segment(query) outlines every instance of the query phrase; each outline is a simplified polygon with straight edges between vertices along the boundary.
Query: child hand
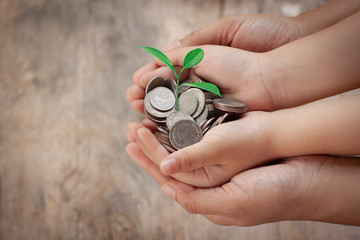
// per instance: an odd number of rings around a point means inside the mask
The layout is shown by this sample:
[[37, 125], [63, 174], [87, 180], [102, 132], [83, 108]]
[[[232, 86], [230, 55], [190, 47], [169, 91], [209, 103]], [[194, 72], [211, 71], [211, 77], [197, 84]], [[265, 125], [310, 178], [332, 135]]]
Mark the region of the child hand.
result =
[[[220, 185], [231, 179], [232, 176], [244, 170], [255, 166], [260, 165], [273, 159], [269, 142], [269, 131], [267, 123], [271, 117], [271, 113], [257, 112], [251, 112], [239, 120], [234, 121], [222, 124], [212, 129], [206, 134], [201, 142], [177, 151], [170, 155], [160, 144], [152, 133], [155, 128], [153, 124], [150, 120], [144, 120], [142, 125], [134, 123], [128, 125], [128, 134], [132, 141], [136, 141], [143, 153], [158, 165], [162, 164], [162, 170], [164, 174], [169, 175], [183, 182], [200, 187], [211, 187]], [[168, 160], [170, 164], [163, 162], [164, 159]]]
[[[268, 63], [266, 58], [261, 58], [257, 53], [253, 53], [229, 47], [208, 45], [200, 47], [205, 51], [203, 60], [193, 68], [194, 72], [202, 78], [217, 85], [221, 90], [222, 95], [227, 98], [237, 99], [246, 103], [249, 110], [264, 109], [271, 109], [275, 108], [278, 90], [277, 85], [273, 83], [269, 69], [267, 67]], [[143, 114], [145, 90], [147, 84], [154, 76], [160, 76], [165, 79], [173, 77], [172, 71], [166, 67], [156, 67], [154, 64], [145, 66], [145, 68], [138, 71], [134, 74], [134, 79], [135, 85], [129, 88], [126, 93], [128, 101], [135, 110]], [[187, 48], [177, 48], [167, 53], [174, 66], [181, 65], [185, 56], [193, 47]], [[190, 72], [183, 72], [182, 78], [186, 78]]]

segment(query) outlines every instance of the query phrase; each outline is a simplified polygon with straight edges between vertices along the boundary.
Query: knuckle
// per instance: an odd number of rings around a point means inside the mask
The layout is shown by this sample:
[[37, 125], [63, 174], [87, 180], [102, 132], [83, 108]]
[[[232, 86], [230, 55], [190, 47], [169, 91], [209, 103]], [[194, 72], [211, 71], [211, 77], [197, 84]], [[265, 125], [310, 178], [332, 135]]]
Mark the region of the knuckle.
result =
[[198, 40], [200, 35], [201, 35], [201, 30], [197, 30], [193, 31], [184, 37], [180, 40], [180, 44], [181, 46], [190, 44], [194, 44], [194, 43], [196, 44]]
[[197, 204], [193, 201], [191, 200], [187, 200], [184, 205], [185, 206], [183, 206], [186, 211], [192, 214], [196, 214], [199, 213], [199, 209]]
[[182, 164], [181, 168], [186, 169], [191, 169], [197, 166], [198, 158], [197, 154], [196, 154], [191, 150], [185, 150], [184, 152], [183, 150], [184, 160], [183, 162], [182, 160]]

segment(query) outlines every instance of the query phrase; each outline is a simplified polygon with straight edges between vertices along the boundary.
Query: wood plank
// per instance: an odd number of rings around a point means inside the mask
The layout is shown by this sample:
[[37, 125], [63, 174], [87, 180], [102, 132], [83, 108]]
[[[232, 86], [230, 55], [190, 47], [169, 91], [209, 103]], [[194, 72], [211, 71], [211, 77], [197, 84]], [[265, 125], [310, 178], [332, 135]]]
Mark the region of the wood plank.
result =
[[340, 236], [354, 239], [360, 235], [356, 228], [318, 223], [277, 223], [245, 228], [216, 226], [200, 216], [188, 214], [179, 206], [162, 195], [158, 184], [129, 159], [125, 152], [127, 141], [125, 136], [127, 123], [143, 118], [132, 111], [125, 99], [125, 91], [132, 83], [131, 78], [136, 69], [152, 59], [146, 54], [136, 48], [141, 45], [161, 47], [173, 42], [187, 33], [219, 18], [224, 8], [223, 1], [158, 0], [125, 1], [55, 0], [0, 0], [0, 7], [0, 190], [0, 239], [290, 239], [331, 236], [335, 239]]

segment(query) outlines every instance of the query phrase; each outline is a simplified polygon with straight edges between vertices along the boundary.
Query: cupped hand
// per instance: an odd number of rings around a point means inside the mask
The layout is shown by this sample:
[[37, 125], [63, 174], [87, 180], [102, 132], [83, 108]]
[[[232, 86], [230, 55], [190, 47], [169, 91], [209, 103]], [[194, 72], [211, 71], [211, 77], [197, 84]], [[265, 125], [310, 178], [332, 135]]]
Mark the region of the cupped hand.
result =
[[170, 49], [175, 47], [179, 47], [202, 45], [208, 44], [229, 46], [254, 52], [263, 52], [271, 50], [302, 37], [301, 27], [301, 23], [297, 18], [272, 15], [228, 15], [219, 20], [214, 23], [192, 32], [183, 38], [177, 43], [171, 45], [165, 49]]
[[[223, 97], [241, 100], [246, 103], [249, 110], [272, 110], [282, 105], [280, 88], [278, 88], [278, 84], [273, 77], [272, 70], [268, 68], [269, 64], [267, 56], [260, 55], [260, 54], [223, 46], [205, 45], [200, 47], [205, 51], [203, 60], [193, 68], [195, 74], [208, 81], [213, 83], [219, 87]], [[154, 63], [148, 64], [134, 74], [134, 85], [128, 89], [126, 95], [133, 108], [137, 111], [143, 114], [143, 101], [145, 94], [145, 89], [148, 82], [155, 76], [160, 76], [166, 79], [173, 77], [170, 69], [161, 65], [163, 64], [157, 61]], [[184, 48], [177, 48], [167, 52], [166, 54], [175, 66], [182, 65], [184, 58], [188, 52], [195, 47], [186, 47]], [[183, 80], [189, 75], [189, 70], [182, 75]]]
[[[166, 49], [170, 50], [174, 48], [194, 46], [210, 44], [211, 45], [223, 45], [255, 52], [262, 52], [274, 49], [285, 44], [301, 37], [299, 26], [300, 22], [295, 18], [271, 15], [229, 15], [212, 24], [191, 33], [186, 36], [177, 43]], [[207, 73], [203, 75], [199, 73], [199, 75], [209, 81], [214, 81], [214, 83], [223, 82], [224, 90], [229, 88], [233, 89], [231, 84], [227, 85], [229, 81], [233, 81], [234, 85], [239, 84], [246, 92], [258, 89], [259, 93], [263, 88], [256, 88], [256, 84], [263, 85], [255, 80], [263, 77], [260, 72], [254, 76], [255, 70], [259, 70], [260, 64], [251, 62], [246, 53], [242, 53], [237, 57], [232, 54], [228, 56], [229, 50], [222, 52], [222, 48], [219, 48], [210, 58], [205, 51], [206, 58], [210, 64], [201, 64], [202, 66], [198, 67], [198, 71]], [[151, 78], [155, 76], [161, 76], [165, 78], [174, 78], [173, 74], [169, 68], [161, 67], [155, 63], [149, 63], [137, 71], [133, 76], [134, 86], [130, 87], [126, 94], [128, 101], [132, 103], [132, 107], [139, 112], [143, 114], [143, 101], [146, 85]], [[254, 108], [264, 110], [274, 108], [267, 103], [254, 104]], [[189, 47], [185, 50], [178, 52], [181, 57], [177, 64], [181, 66], [184, 55], [189, 51]], [[253, 79], [254, 83], [249, 87], [245, 80], [249, 77]], [[235, 80], [246, 78], [242, 84]], [[229, 78], [222, 75], [226, 72], [232, 77]], [[243, 71], [242, 74], [231, 75], [236, 72]], [[240, 57], [240, 61], [235, 64], [231, 60], [239, 60]], [[186, 72], [183, 73], [182, 79], [186, 78]], [[265, 91], [265, 97], [270, 97], [266, 90]], [[216, 64], [215, 70], [211, 67]], [[212, 46], [209, 50], [216, 47]], [[211, 75], [211, 79], [207, 78]], [[252, 88], [255, 84], [255, 89]]]
[[238, 174], [222, 186], [214, 188], [197, 188], [186, 184], [162, 174], [158, 166], [142, 153], [136, 142], [131, 142], [127, 147], [127, 151], [134, 161], [143, 168], [162, 185], [162, 189], [165, 195], [176, 201], [187, 211], [194, 214], [201, 214], [213, 222], [220, 225], [230, 225], [249, 226], [272, 222], [288, 220], [306, 220], [328, 222], [341, 224], [360, 225], [360, 207], [358, 203], [360, 199], [358, 182], [360, 181], [360, 162], [358, 158], [353, 158], [319, 155], [297, 157], [285, 160], [276, 164], [250, 169]]
[[201, 142], [195, 144], [179, 150], [171, 154], [169, 154], [152, 133], [155, 129], [154, 124], [149, 120], [144, 120], [142, 125], [135, 123], [129, 124], [128, 129], [129, 140], [137, 143], [142, 152], [158, 166], [160, 167], [163, 173], [179, 180], [185, 183], [200, 187], [211, 187], [218, 186], [228, 181], [236, 174], [247, 169], [261, 165], [274, 159], [276, 154], [272, 150], [271, 138], [269, 123], [272, 117], [272, 113], [260, 112], [250, 112], [240, 119], [222, 124], [209, 130], [204, 137]]

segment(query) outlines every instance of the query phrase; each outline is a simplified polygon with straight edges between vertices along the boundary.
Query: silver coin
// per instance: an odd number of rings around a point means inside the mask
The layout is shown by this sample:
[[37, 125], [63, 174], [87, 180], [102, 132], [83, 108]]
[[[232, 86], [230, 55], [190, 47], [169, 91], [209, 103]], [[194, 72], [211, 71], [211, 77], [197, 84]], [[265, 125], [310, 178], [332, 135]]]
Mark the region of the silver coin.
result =
[[165, 87], [156, 87], [147, 94], [150, 94], [150, 102], [152, 106], [156, 109], [160, 111], [168, 111], [175, 106], [175, 97], [172, 91], [169, 89]]
[[191, 75], [191, 78], [193, 82], [206, 82], [204, 80], [194, 73], [194, 74]]
[[200, 123], [201, 123], [207, 119], [208, 113], [208, 109], [206, 105], [205, 106], [202, 113], [195, 119], [198, 124], [200, 125]]
[[167, 116], [172, 112], [175, 110], [175, 106], [171, 109], [169, 111], [163, 112], [159, 111], [154, 108], [150, 102], [150, 97], [151, 99], [152, 92], [150, 91], [149, 93], [145, 95], [144, 102], [144, 109], [150, 119], [154, 120], [156, 122], [165, 122]]
[[202, 130], [204, 125], [204, 124], [209, 120], [206, 119], [200, 123], [199, 126]]
[[148, 82], [145, 92], [146, 94], [155, 88], [161, 86], [165, 86], [165, 81], [162, 77], [158, 76], [157, 76], [153, 78]]
[[247, 110], [246, 104], [242, 102], [234, 99], [218, 98], [213, 100], [213, 103], [215, 107], [216, 108], [223, 111], [237, 113], [245, 113]]
[[203, 124], [201, 128], [202, 128], [203, 131], [205, 129], [217, 118], [213, 117], [211, 118], [204, 123], [206, 124]]
[[227, 118], [229, 118], [227, 117], [231, 115], [229, 113], [225, 113], [221, 118], [221, 119], [218, 124], [218, 125], [222, 124], [225, 120]]
[[215, 110], [215, 108], [213, 104], [207, 104], [208, 110], [211, 111]]
[[162, 144], [162, 145], [168, 152], [172, 153], [176, 151], [177, 150], [172, 147], [174, 146], [169, 146], [172, 144]]
[[207, 99], [206, 97], [205, 103], [208, 104], [213, 104], [213, 99]]
[[206, 127], [208, 128], [203, 129], [203, 137], [211, 128], [211, 126]]
[[187, 115], [192, 115], [196, 110], [199, 104], [198, 99], [194, 94], [193, 92], [188, 90], [179, 96], [178, 101], [178, 110], [181, 112], [189, 114]]
[[219, 98], [217, 95], [211, 92], [204, 92], [205, 98], [208, 99], [212, 99], [212, 100], [216, 98]]
[[186, 119], [194, 121], [194, 119], [189, 115], [185, 113], [178, 111], [174, 111], [176, 112], [173, 112], [168, 116], [166, 120], [166, 124], [169, 130], [170, 129], [171, 129], [174, 124], [179, 121], [182, 120]]
[[166, 87], [171, 90], [174, 94], [175, 95], [176, 95], [177, 85], [176, 81], [172, 79], [167, 79], [165, 82], [165, 87]]
[[[185, 92], [186, 91], [192, 87], [190, 86], [181, 86], [179, 89], [179, 94], [181, 94]], [[189, 78], [185, 80], [180, 83], [180, 85], [184, 83], [193, 83], [193, 80], [190, 78]]]
[[153, 121], [157, 123], [164, 123], [166, 122], [166, 118], [158, 118], [154, 116], [153, 116], [147, 111], [145, 107], [144, 106], [144, 111], [147, 117]]
[[197, 123], [193, 121], [189, 120], [181, 120], [177, 122], [176, 122], [172, 128], [170, 129], [169, 138], [172, 145], [177, 150], [191, 145], [201, 141], [202, 137], [202, 131]]
[[155, 132], [155, 135], [159, 142], [162, 143], [170, 143], [170, 141], [168, 137], [168, 134], [165, 135], [160, 133], [161, 132]]
[[205, 98], [204, 94], [200, 89], [196, 88], [192, 88], [187, 91], [187, 92], [191, 92], [196, 96], [198, 103], [198, 105], [194, 113], [190, 115], [193, 117], [194, 118], [198, 117], [202, 112], [203, 112], [205, 104]]
[[166, 126], [160, 125], [157, 124], [156, 127], [158, 131], [168, 134], [169, 132], [169, 130]]
[[222, 119], [224, 115], [222, 116], [217, 118], [213, 123], [210, 128], [212, 128], [218, 125], [221, 120]]

